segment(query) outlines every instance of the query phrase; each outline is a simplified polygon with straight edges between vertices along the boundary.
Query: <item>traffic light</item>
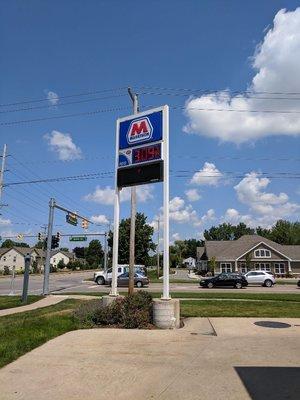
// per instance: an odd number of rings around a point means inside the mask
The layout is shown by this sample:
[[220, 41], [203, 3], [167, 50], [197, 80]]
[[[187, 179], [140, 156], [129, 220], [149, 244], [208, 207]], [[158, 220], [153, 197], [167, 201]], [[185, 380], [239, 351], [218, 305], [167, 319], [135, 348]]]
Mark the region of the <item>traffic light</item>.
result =
[[58, 237], [53, 235], [52, 237], [51, 246], [52, 249], [60, 247], [59, 246], [59, 239], [57, 238]]
[[89, 222], [87, 220], [83, 219], [81, 223], [82, 228], [84, 229], [88, 229], [89, 225]]
[[42, 239], [42, 234], [40, 233], [38, 233], [38, 241], [41, 241]]
[[56, 235], [57, 240], [60, 241], [60, 232], [57, 232]]

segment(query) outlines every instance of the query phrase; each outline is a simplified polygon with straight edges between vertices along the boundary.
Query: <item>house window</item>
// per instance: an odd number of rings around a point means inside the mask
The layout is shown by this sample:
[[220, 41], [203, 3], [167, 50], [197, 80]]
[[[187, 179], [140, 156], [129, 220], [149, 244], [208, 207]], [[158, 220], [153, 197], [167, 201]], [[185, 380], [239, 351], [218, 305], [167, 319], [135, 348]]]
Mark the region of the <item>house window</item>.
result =
[[275, 274], [285, 274], [285, 267], [284, 263], [276, 263], [274, 264], [275, 268]]
[[220, 266], [220, 272], [224, 272], [227, 273], [232, 272], [232, 268], [231, 263], [221, 263]]
[[15, 255], [13, 258], [13, 262], [16, 262], [17, 258]]
[[248, 272], [248, 268], [247, 268], [246, 264], [241, 264], [240, 268], [241, 272], [241, 273], [245, 273]]
[[265, 249], [258, 249], [254, 251], [255, 258], [271, 258], [271, 252], [269, 250]]
[[4, 256], [3, 259], [3, 261], [6, 261], [6, 256]]
[[270, 264], [268, 263], [259, 263], [255, 264], [255, 269], [258, 270], [270, 272], [271, 270]]

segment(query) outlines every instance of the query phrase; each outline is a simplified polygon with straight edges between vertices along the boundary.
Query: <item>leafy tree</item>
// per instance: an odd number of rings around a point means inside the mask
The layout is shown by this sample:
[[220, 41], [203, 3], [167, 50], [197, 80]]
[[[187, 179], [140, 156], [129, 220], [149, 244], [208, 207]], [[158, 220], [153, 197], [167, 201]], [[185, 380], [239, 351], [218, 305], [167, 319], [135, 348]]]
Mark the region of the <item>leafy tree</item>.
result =
[[10, 239], [6, 239], [2, 244], [1, 247], [4, 248], [21, 247], [30, 247], [27, 243], [23, 242], [16, 242]]
[[64, 269], [66, 265], [65, 264], [63, 259], [62, 259], [58, 262], [57, 267], [59, 269]]
[[95, 264], [99, 265], [103, 259], [103, 254], [102, 246], [99, 240], [92, 240], [89, 244], [89, 245], [86, 249], [85, 253], [85, 257], [88, 264], [91, 265]]
[[43, 241], [39, 241], [33, 246], [38, 249], [43, 249], [44, 247], [44, 240]]
[[[155, 251], [156, 247], [155, 243], [152, 241], [152, 237], [154, 230], [151, 226], [147, 224], [147, 217], [142, 213], [137, 213], [136, 216], [135, 243], [135, 263], [149, 265], [149, 254], [150, 250]], [[124, 264], [129, 264], [129, 253], [130, 231], [130, 218], [121, 220], [119, 228], [119, 263]], [[110, 256], [112, 255], [113, 239], [113, 232], [109, 231], [108, 244], [110, 251]]]
[[60, 250], [62, 251], [69, 252], [69, 248], [63, 247], [61, 247]]
[[76, 247], [73, 249], [74, 255], [75, 253], [76, 258], [85, 258], [86, 247]]
[[270, 239], [278, 243], [288, 245], [293, 245], [300, 244], [300, 222], [291, 222], [284, 220], [278, 220], [275, 225], [271, 228], [270, 237]]
[[249, 227], [248, 227], [243, 223], [239, 223], [239, 224], [235, 226], [230, 224], [231, 223], [223, 223], [216, 227], [214, 226], [209, 229], [204, 231], [204, 236], [206, 240], [236, 240], [240, 238], [241, 236], [246, 235], [250, 235], [255, 233], [255, 230]]

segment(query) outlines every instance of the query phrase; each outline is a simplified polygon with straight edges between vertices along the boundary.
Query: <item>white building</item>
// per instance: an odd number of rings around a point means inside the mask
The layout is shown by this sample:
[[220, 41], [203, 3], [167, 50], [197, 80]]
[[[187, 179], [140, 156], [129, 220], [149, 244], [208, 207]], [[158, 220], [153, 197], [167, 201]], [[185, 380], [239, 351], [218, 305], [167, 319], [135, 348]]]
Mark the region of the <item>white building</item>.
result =
[[39, 265], [43, 265], [43, 250], [39, 249], [24, 247], [15, 247], [11, 248], [0, 248], [0, 273], [3, 273], [7, 268], [11, 271], [15, 269], [16, 272], [24, 270], [25, 266], [25, 257], [28, 253], [31, 257], [31, 266], [35, 260]]
[[74, 253], [72, 253], [65, 251], [59, 250], [55, 250], [57, 251], [53, 251], [50, 260], [50, 265], [51, 265], [56, 268], [58, 264], [62, 259], [65, 265], [69, 264], [69, 262], [74, 260], [75, 258], [75, 257]]

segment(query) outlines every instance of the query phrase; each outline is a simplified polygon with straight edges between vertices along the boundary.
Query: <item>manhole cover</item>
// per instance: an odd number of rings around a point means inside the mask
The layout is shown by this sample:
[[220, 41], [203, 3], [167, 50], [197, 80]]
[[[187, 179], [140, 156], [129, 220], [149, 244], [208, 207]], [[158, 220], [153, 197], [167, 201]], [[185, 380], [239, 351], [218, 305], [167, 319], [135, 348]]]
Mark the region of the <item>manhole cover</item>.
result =
[[286, 323], [279, 322], [273, 321], [256, 321], [258, 322], [254, 322], [254, 324], [261, 327], [272, 328], [287, 328], [291, 327], [291, 325]]

